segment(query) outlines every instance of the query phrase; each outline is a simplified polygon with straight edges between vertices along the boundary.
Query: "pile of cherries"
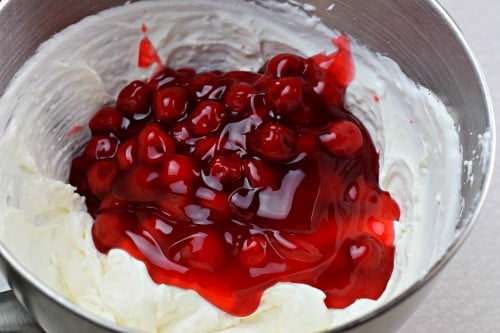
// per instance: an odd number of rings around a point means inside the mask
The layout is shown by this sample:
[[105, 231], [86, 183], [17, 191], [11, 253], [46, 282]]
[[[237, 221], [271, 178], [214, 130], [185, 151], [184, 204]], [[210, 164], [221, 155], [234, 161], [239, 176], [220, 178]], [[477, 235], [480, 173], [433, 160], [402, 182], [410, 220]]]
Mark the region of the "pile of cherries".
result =
[[378, 156], [366, 130], [354, 116], [343, 109], [343, 95], [354, 71], [346, 37], [336, 40], [339, 52], [306, 58], [290, 54], [280, 54], [271, 59], [263, 71], [257, 73], [240, 71], [226, 72], [215, 71], [199, 73], [190, 68], [174, 69], [166, 68], [148, 81], [132, 81], [120, 92], [115, 105], [101, 108], [88, 124], [93, 135], [81, 155], [73, 160], [70, 181], [85, 198], [90, 214], [96, 219], [91, 232], [97, 249], [105, 254], [113, 248], [123, 249], [144, 263], [155, 282], [193, 289], [210, 302], [227, 312], [239, 316], [249, 315], [255, 310], [265, 289], [280, 281], [306, 283], [323, 290], [329, 307], [345, 307], [359, 298], [379, 298], [394, 268], [393, 221], [399, 219], [399, 208], [392, 198], [378, 187]]

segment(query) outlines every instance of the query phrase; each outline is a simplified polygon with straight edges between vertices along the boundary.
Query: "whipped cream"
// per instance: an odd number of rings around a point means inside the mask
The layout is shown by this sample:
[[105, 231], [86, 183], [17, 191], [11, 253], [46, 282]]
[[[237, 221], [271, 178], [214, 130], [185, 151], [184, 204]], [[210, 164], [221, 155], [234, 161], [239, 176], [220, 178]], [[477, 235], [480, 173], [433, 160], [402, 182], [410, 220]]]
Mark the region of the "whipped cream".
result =
[[[93, 221], [87, 211], [83, 200], [67, 182], [71, 159], [80, 153], [91, 132], [85, 126], [98, 108], [114, 99], [121, 88], [131, 80], [149, 77], [151, 70], [137, 68], [137, 47], [143, 35], [140, 29], [142, 22], [148, 25], [148, 36], [157, 47], [160, 57], [171, 67], [191, 66], [200, 70], [256, 70], [273, 54], [289, 52], [310, 56], [322, 51], [334, 51], [329, 38], [339, 34], [298, 8], [290, 5], [265, 2], [266, 7], [245, 1], [173, 0], [166, 2], [143, 1], [111, 9], [87, 18], [57, 34], [41, 46], [33, 58], [26, 63], [13, 80], [0, 100], [0, 239], [24, 266], [49, 286], [78, 305], [113, 322], [148, 332], [179, 332], [196, 330], [200, 332], [295, 332], [318, 331], [338, 326], [365, 314], [396, 296], [424, 274], [453, 240], [456, 222], [460, 211], [460, 186], [462, 159], [453, 120], [440, 100], [425, 88], [419, 87], [404, 75], [395, 62], [381, 55], [372, 53], [356, 41], [351, 44], [357, 74], [346, 92], [345, 106], [365, 124], [380, 154], [381, 187], [389, 192], [401, 207], [401, 220], [396, 223], [396, 258], [395, 269], [386, 291], [378, 301], [359, 300], [346, 309], [332, 310], [325, 307], [323, 291], [302, 284], [280, 283], [266, 291], [257, 312], [244, 318], [230, 316], [207, 302], [194, 291], [153, 283], [143, 263], [132, 258], [123, 250], [112, 250], [106, 256], [95, 250], [90, 231]], [[70, 136], [76, 126], [84, 126], [82, 130]]]

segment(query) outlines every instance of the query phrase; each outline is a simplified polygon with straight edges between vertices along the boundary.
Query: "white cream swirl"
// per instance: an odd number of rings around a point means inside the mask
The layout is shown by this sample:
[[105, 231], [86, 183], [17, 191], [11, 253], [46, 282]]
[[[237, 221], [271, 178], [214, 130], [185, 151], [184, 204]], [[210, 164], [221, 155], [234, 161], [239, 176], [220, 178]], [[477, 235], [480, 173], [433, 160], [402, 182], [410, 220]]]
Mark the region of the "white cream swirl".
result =
[[201, 332], [295, 332], [318, 331], [341, 324], [365, 313], [396, 295], [421, 276], [452, 238], [459, 205], [461, 161], [458, 139], [452, 120], [442, 103], [427, 90], [416, 86], [390, 59], [371, 53], [357, 43], [352, 44], [357, 74], [346, 95], [346, 106], [365, 123], [380, 152], [382, 187], [390, 191], [402, 209], [401, 221], [395, 224], [398, 230], [396, 268], [386, 293], [377, 301], [360, 300], [345, 310], [330, 310], [325, 307], [323, 292], [306, 285], [282, 283], [267, 290], [257, 311], [249, 317], [238, 318], [225, 314], [192, 291], [153, 283], [143, 265], [121, 250], [113, 250], [106, 256], [96, 251], [89, 233], [93, 220], [86, 212], [84, 202], [66, 182], [72, 157], [78, 154], [90, 133], [87, 128], [68, 138], [73, 126], [87, 124], [94, 111], [113, 99], [121, 87], [130, 80], [148, 77], [149, 71], [136, 67], [137, 46], [142, 36], [140, 24], [147, 23], [149, 37], [158, 48], [160, 56], [172, 67], [192, 66], [200, 69], [241, 70], [257, 70], [270, 55], [282, 52], [297, 52], [308, 56], [331, 48], [330, 39], [335, 33], [294, 6], [274, 4], [266, 7], [243, 1], [173, 0], [166, 2], [144, 1], [112, 9], [87, 18], [56, 35], [41, 46], [34, 57], [23, 66], [0, 100], [0, 189], [0, 237], [20, 262], [47, 284], [75, 303], [114, 322], [149, 332], [182, 332], [195, 330]]

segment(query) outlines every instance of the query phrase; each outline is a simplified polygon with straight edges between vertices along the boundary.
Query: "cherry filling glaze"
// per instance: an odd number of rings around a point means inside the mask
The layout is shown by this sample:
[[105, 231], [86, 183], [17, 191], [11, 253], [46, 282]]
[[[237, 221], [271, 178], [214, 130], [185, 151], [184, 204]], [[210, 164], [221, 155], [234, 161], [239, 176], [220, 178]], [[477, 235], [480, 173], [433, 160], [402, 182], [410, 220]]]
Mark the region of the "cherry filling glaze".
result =
[[377, 299], [385, 288], [393, 269], [394, 251], [393, 221], [399, 219], [399, 208], [393, 199], [378, 187], [378, 155], [366, 130], [358, 120], [342, 107], [345, 88], [353, 78], [354, 70], [347, 37], [342, 36], [333, 40], [339, 49], [336, 53], [317, 55], [307, 59], [291, 54], [280, 54], [270, 60], [264, 71], [257, 73], [238, 71], [197, 73], [192, 69], [163, 69], [149, 81], [133, 81], [121, 90], [115, 105], [101, 109], [90, 121], [92, 136], [82, 155], [73, 160], [70, 181], [86, 199], [89, 212], [96, 219], [91, 232], [97, 249], [104, 254], [114, 248], [122, 249], [144, 262], [154, 282], [194, 289], [207, 300], [230, 314], [241, 316], [250, 315], [258, 306], [263, 292], [278, 281], [305, 283], [325, 291], [326, 305], [331, 308], [344, 308], [359, 298]]

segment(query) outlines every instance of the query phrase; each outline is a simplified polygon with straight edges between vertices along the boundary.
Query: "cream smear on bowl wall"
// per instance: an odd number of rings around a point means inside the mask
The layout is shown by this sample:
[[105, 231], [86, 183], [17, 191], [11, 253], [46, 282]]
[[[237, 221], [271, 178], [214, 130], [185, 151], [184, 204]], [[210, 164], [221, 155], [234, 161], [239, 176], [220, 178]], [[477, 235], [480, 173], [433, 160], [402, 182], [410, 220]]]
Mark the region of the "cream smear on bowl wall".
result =
[[402, 218], [396, 224], [396, 255], [394, 272], [385, 292], [378, 301], [360, 300], [345, 309], [328, 309], [323, 302], [324, 292], [302, 284], [281, 283], [267, 290], [257, 311], [249, 317], [237, 318], [222, 312], [192, 291], [153, 283], [142, 263], [121, 250], [112, 250], [105, 256], [95, 249], [90, 231], [93, 221], [87, 212], [84, 201], [67, 182], [71, 160], [91, 135], [87, 128], [70, 137], [69, 133], [75, 125], [85, 125], [100, 107], [116, 98], [119, 89], [131, 80], [150, 77], [151, 71], [137, 68], [137, 46], [142, 37], [141, 24], [148, 24], [148, 34], [167, 66], [176, 68], [190, 66], [199, 70], [256, 70], [275, 53], [289, 52], [310, 56], [326, 50], [335, 51], [329, 40], [340, 32], [328, 30], [319, 20], [288, 4], [270, 4], [265, 8], [250, 2], [196, 0], [188, 1], [175, 0], [167, 2], [144, 1], [115, 8], [87, 18], [59, 33], [40, 47], [33, 58], [23, 66], [0, 99], [0, 127], [5, 134], [0, 138], [0, 169], [0, 237], [17, 259], [45, 283], [81, 307], [122, 325], [150, 332], [182, 332], [197, 327], [199, 331], [235, 332], [260, 331], [293, 332], [318, 331], [338, 326], [365, 314], [399, 294], [423, 275], [453, 240], [456, 222], [460, 211], [460, 186], [463, 161], [453, 120], [438, 97], [405, 76], [394, 61], [369, 51], [358, 41], [351, 40], [357, 76], [346, 91], [345, 107], [360, 119], [367, 128], [380, 154], [380, 184], [399, 204]]

